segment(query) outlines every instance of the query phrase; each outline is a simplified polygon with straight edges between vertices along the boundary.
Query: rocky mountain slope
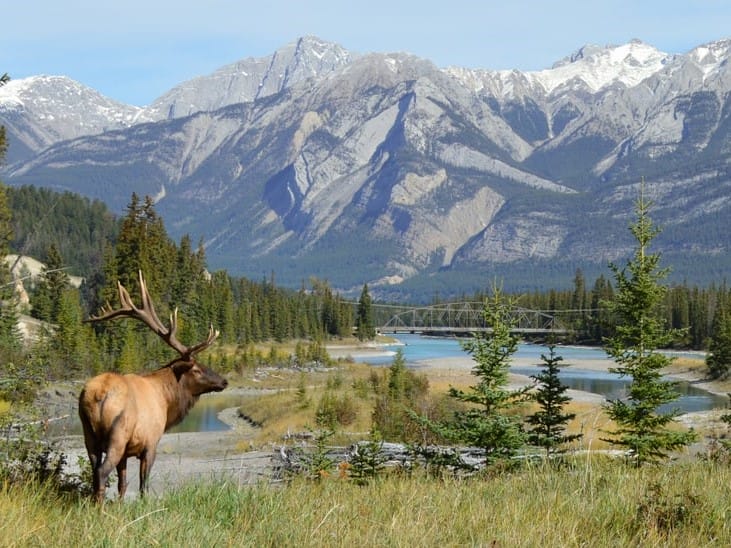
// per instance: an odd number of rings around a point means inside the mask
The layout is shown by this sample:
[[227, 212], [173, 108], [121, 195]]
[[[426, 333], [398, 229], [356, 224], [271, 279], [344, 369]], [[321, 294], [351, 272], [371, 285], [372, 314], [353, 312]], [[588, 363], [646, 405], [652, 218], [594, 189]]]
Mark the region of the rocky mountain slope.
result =
[[7, 161], [11, 163], [24, 160], [56, 143], [87, 135], [93, 135], [116, 129], [127, 127], [145, 119], [142, 109], [118, 103], [107, 98], [96, 91], [64, 76], [37, 76], [18, 80], [11, 80], [7, 85], [0, 87], [0, 123], [5, 126], [10, 138]]
[[669, 55], [637, 40], [620, 46], [585, 47], [545, 71], [531, 72], [438, 68], [427, 60], [404, 54], [351, 54], [338, 45], [307, 36], [263, 59], [247, 59], [178, 86], [142, 110], [76, 95], [34, 82], [18, 81], [26, 93], [20, 117], [14, 90], [0, 88], [0, 122], [8, 127], [11, 149], [22, 143], [2, 177], [9, 185], [30, 184], [66, 189], [102, 199], [121, 213], [133, 192], [154, 196], [171, 234], [204, 238], [211, 267], [256, 277], [275, 271], [280, 282], [297, 285], [312, 275], [329, 279], [338, 288], [358, 288], [366, 281], [379, 291], [423, 296], [485, 287], [496, 275], [522, 289], [570, 283], [575, 268], [606, 273], [606, 262], [625, 258], [633, 244], [627, 227], [642, 178], [653, 202], [652, 218], [665, 229], [656, 241], [678, 276], [700, 283], [722, 279], [731, 264], [731, 240], [725, 227], [731, 213], [731, 98], [730, 40], [703, 45], [685, 54]]

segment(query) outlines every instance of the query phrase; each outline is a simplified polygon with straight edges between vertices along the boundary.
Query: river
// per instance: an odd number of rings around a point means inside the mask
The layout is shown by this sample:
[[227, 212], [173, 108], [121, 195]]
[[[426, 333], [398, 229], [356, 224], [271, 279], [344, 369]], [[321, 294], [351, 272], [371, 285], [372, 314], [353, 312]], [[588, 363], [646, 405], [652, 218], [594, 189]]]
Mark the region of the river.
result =
[[[601, 348], [576, 346], [556, 346], [556, 354], [562, 357], [560, 378], [565, 385], [572, 389], [598, 394], [610, 399], [622, 397], [629, 380], [609, 372], [581, 368], [582, 362], [608, 359], [607, 355]], [[467, 355], [462, 348], [458, 339], [443, 337], [423, 337], [417, 334], [397, 334], [399, 343], [390, 347], [385, 347], [383, 355], [363, 360], [374, 365], [386, 365], [390, 364], [397, 349], [401, 349], [407, 363], [417, 368], [422, 361], [444, 358], [463, 357]], [[685, 412], [703, 411], [726, 406], [728, 399], [724, 396], [715, 395], [700, 389], [687, 382], [679, 382], [677, 388], [681, 395], [677, 401], [661, 411], [677, 408]], [[524, 363], [526, 359], [536, 361], [534, 366], [512, 366], [511, 372], [525, 376], [535, 375], [540, 372], [541, 355], [548, 352], [547, 347], [542, 345], [521, 343], [514, 357]], [[703, 359], [703, 355], [699, 353], [671, 353], [671, 355], [684, 356]]]
[[[628, 381], [612, 373], [581, 368], [582, 361], [607, 359], [605, 352], [598, 348], [571, 346], [559, 346], [556, 354], [562, 357], [560, 378], [565, 385], [572, 389], [598, 394], [608, 398], [621, 397]], [[399, 344], [384, 347], [383, 352], [360, 357], [355, 355], [356, 359], [377, 366], [389, 366], [397, 350], [401, 349], [408, 365], [418, 370], [419, 363], [428, 360], [463, 357], [467, 355], [456, 338], [424, 337], [414, 334], [398, 334]], [[217, 418], [218, 413], [224, 409], [239, 406], [247, 399], [253, 397], [249, 394], [228, 394], [224, 391], [220, 394], [208, 394], [203, 396], [182, 423], [173, 428], [170, 432], [191, 432], [228, 430], [228, 426]], [[678, 408], [684, 412], [702, 411], [727, 406], [727, 398], [701, 390], [686, 382], [680, 382], [677, 387], [682, 396], [668, 408]], [[528, 376], [538, 374], [541, 354], [548, 352], [545, 346], [521, 343], [514, 357], [535, 360], [535, 366], [512, 366], [510, 372]], [[65, 425], [72, 430], [65, 433], [81, 433], [79, 422], [74, 413], [74, 425]]]

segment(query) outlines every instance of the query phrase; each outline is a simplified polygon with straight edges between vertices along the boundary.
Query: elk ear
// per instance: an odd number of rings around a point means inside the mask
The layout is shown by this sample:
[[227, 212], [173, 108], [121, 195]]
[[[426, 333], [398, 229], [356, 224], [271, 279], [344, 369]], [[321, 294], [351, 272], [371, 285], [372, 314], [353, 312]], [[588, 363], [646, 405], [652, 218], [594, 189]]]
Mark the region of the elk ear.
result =
[[178, 380], [186, 373], [192, 369], [195, 364], [191, 361], [180, 361], [174, 363], [170, 366], [174, 373], [177, 380]]

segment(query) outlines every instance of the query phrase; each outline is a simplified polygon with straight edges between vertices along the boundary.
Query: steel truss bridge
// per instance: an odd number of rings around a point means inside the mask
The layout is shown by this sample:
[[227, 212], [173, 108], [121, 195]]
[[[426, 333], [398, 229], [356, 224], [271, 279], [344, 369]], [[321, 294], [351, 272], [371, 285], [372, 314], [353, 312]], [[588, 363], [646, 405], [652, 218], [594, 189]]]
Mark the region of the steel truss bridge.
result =
[[[388, 305], [373, 305], [381, 317], [389, 319], [376, 329], [381, 333], [452, 333], [457, 334], [489, 331], [484, 319], [484, 303], [471, 301], [410, 308]], [[513, 327], [512, 332], [527, 334], [564, 334], [570, 331], [558, 312], [578, 312], [576, 311], [542, 311], [515, 307], [511, 321]]]

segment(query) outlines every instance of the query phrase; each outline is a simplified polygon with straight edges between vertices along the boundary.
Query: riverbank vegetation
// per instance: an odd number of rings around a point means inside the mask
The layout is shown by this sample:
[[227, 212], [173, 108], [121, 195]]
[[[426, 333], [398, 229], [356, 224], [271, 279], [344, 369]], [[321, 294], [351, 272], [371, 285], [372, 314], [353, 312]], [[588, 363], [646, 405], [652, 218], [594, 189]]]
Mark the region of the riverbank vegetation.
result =
[[[267, 448], [313, 440], [319, 431], [326, 430], [333, 432], [328, 442], [336, 446], [346, 446], [369, 437], [376, 431], [381, 440], [414, 445], [445, 442], [445, 438], [427, 427], [421, 418], [437, 422], [447, 422], [459, 409], [466, 409], [450, 396], [450, 390], [468, 391], [476, 379], [470, 370], [434, 370], [419, 372], [407, 368], [401, 354], [397, 354], [389, 366], [376, 368], [365, 364], [342, 362], [332, 368], [304, 371], [293, 368], [267, 368], [244, 376], [236, 382], [244, 386], [262, 389], [260, 394], [243, 402], [239, 410], [240, 415], [258, 427], [250, 443], [253, 448]], [[543, 437], [534, 447], [550, 446], [552, 452], [559, 448], [577, 451], [611, 449], [611, 445], [601, 439], [613, 424], [598, 402], [570, 400], [557, 405], [548, 416], [571, 415], [568, 420], [560, 420], [561, 429], [551, 429], [550, 439]], [[524, 420], [541, 411], [540, 402], [528, 399], [512, 409], [516, 419]]]

